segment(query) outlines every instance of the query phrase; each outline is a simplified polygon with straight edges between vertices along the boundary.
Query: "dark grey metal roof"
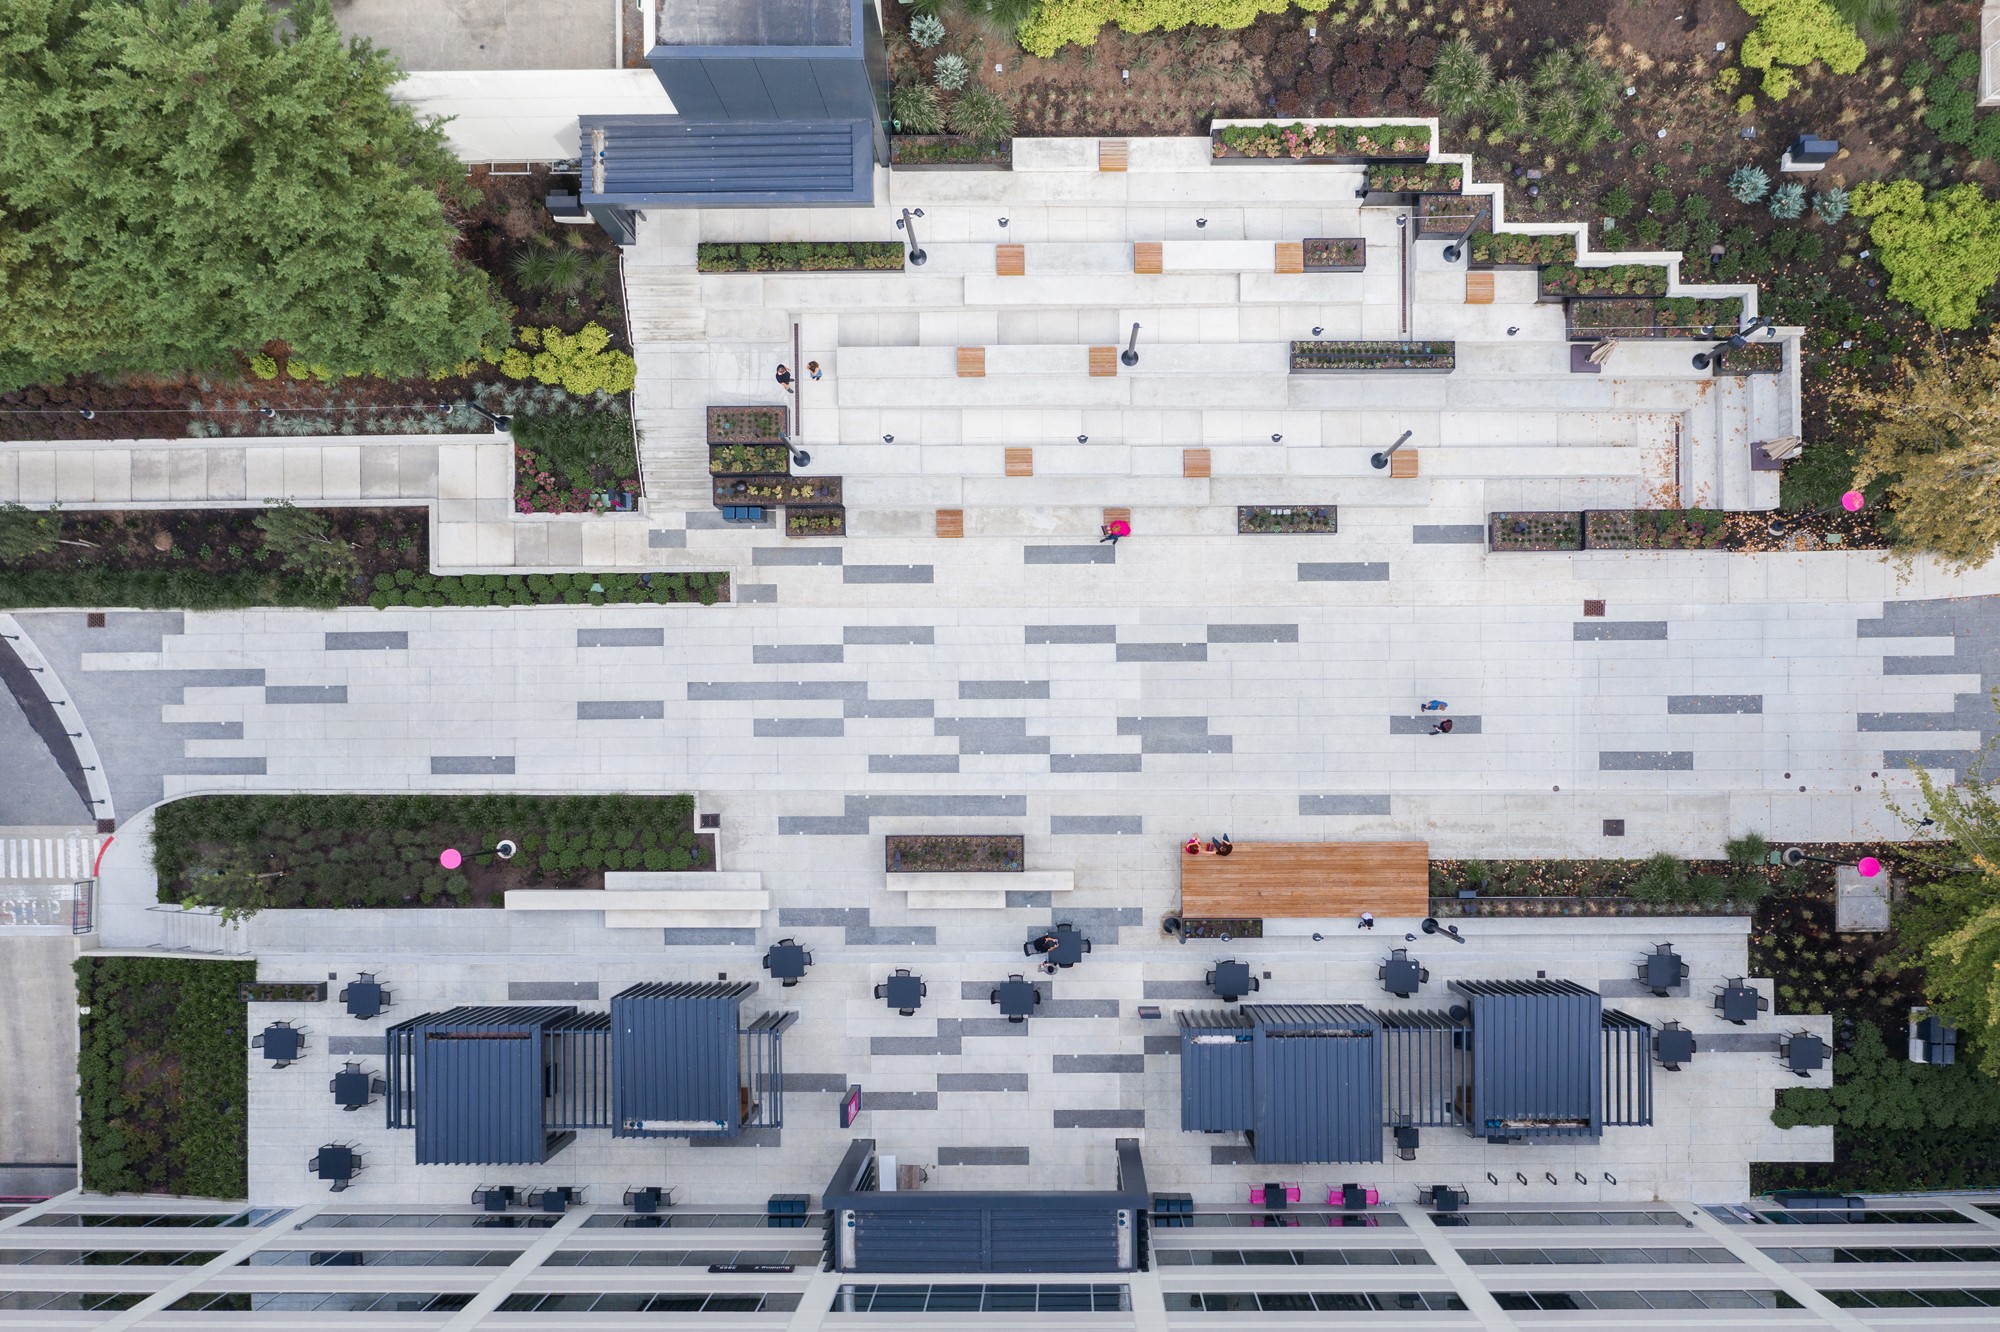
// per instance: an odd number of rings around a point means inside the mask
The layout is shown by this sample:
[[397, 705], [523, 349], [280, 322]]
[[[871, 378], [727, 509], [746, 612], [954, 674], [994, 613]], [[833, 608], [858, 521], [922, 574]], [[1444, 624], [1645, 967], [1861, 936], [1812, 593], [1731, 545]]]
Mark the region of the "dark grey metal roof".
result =
[[1602, 1001], [1599, 995], [1571, 981], [1451, 981], [1450, 988], [1466, 997], [1470, 1004], [1473, 1069], [1470, 1127], [1475, 1136], [1550, 1138], [1601, 1136], [1604, 1096]]
[[742, 1125], [739, 1029], [739, 1002], [757, 988], [754, 982], [654, 983], [633, 986], [613, 997], [610, 1004], [613, 1047], [613, 1136], [737, 1136]]
[[1181, 1128], [1185, 1131], [1248, 1131], [1255, 1126], [1254, 1069], [1254, 1041], [1251, 1020], [1237, 1009], [1183, 1011], [1176, 1015], [1181, 1029], [1180, 1069], [1181, 1077]]
[[411, 1046], [417, 1164], [539, 1164], [569, 1137], [549, 1134], [544, 1117], [544, 1032], [579, 1016], [574, 1006], [485, 1006], [461, 1008], [425, 1015], [390, 1030], [392, 1050], [400, 1037]]
[[749, 47], [848, 46], [852, 40], [859, 0], [646, 0], [660, 5], [657, 39], [662, 46]]
[[1256, 1039], [1254, 1153], [1259, 1162], [1380, 1161], [1383, 1148], [1382, 1075], [1379, 1019], [1367, 1009], [1349, 1005], [1245, 1005]]
[[1464, 1089], [1469, 1085], [1471, 1074], [1468, 1022], [1441, 1010], [1396, 1010], [1380, 1012], [1385, 1071], [1384, 1120], [1388, 1126], [1438, 1127], [1463, 1126]]
[[[754, 206], [872, 203], [873, 199], [873, 127], [865, 120], [740, 121], [690, 120], [675, 116], [585, 116], [580, 118], [581, 205]], [[604, 186], [601, 194], [593, 189], [593, 130], [604, 130]]]

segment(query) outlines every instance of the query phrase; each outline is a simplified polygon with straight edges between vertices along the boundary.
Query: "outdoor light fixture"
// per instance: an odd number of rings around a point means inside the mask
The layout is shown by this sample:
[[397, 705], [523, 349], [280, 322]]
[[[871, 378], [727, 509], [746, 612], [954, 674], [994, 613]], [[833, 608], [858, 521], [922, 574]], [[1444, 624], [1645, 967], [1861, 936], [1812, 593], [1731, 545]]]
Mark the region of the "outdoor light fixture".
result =
[[1205, 228], [1208, 220], [1204, 217], [1198, 217], [1196, 220], [1196, 224], [1197, 228]]
[[1508, 337], [1517, 336], [1520, 331], [1519, 326], [1509, 326], [1506, 331]]
[[1275, 444], [1282, 442], [1283, 434], [1274, 432], [1271, 436], [1271, 442]]
[[1396, 224], [1399, 228], [1407, 226], [1409, 219], [1407, 214], [1399, 214], [1396, 218]]
[[[1798, 847], [1790, 847], [1772, 854], [1771, 861], [1794, 869], [1809, 861], [1845, 867], [1846, 861], [1808, 854]], [[1863, 878], [1874, 878], [1882, 873], [1882, 863], [1876, 856], [1862, 856], [1853, 866]]]
[[511, 423], [511, 417], [490, 412], [475, 402], [469, 401], [465, 404], [473, 411], [488, 420], [496, 433], [506, 432]]
[[274, 408], [267, 406], [259, 407], [259, 415], [266, 419], [274, 419], [277, 413]]
[[1076, 441], [1080, 444], [1084, 444], [1088, 442], [1088, 438], [1087, 434], [1080, 434], [1076, 437]]
[[1371, 466], [1377, 470], [1382, 470], [1389, 466], [1390, 456], [1406, 442], [1414, 432], [1406, 429], [1399, 438], [1386, 450], [1373, 454], [1370, 459]]
[[79, 409], [79, 415], [86, 420], [93, 420], [97, 417], [95, 411], [91, 409], [86, 408], [84, 409]]
[[998, 219], [998, 225], [1003, 228], [1006, 228], [1009, 224], [1009, 219], [1004, 216]]
[[913, 227], [912, 220], [913, 216], [922, 216], [921, 209], [913, 211], [905, 207], [896, 223], [897, 228], [908, 232], [910, 244], [908, 262], [914, 266], [920, 266], [926, 262], [927, 256], [921, 246]]
[[1139, 361], [1139, 356], [1136, 350], [1136, 344], [1141, 325], [1136, 321], [1132, 325], [1128, 346], [1121, 354], [1120, 359], [1122, 364], [1128, 367], [1136, 366]]
[[1323, 326], [1314, 326], [1311, 331], [1313, 336], [1317, 337], [1323, 334]]
[[1443, 251], [1443, 258], [1448, 263], [1456, 263], [1461, 256], [1462, 251], [1459, 243], [1453, 242], [1446, 245]]
[[790, 454], [792, 462], [795, 466], [801, 467], [810, 466], [811, 456], [807, 451], [791, 447]]
[[1129, 68], [1125, 69], [1121, 69], [1121, 81], [1129, 85], [1130, 75]]
[[893, 443], [895, 438], [893, 434], [887, 434], [885, 433], [882, 438], [884, 443]]
[[1695, 354], [1691, 359], [1691, 366], [1697, 370], [1707, 370], [1719, 358], [1722, 351], [1726, 349], [1729, 344], [1723, 343], [1705, 352]]

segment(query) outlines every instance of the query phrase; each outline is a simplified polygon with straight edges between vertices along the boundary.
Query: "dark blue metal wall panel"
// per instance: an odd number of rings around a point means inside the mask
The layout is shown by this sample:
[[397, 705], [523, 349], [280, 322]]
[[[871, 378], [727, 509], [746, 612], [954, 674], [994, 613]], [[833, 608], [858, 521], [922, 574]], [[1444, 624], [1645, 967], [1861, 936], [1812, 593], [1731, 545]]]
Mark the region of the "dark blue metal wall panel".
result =
[[[675, 117], [584, 116], [580, 122], [580, 157], [584, 163], [581, 205], [593, 210], [609, 205], [757, 206], [870, 203], [873, 198], [873, 143], [869, 124], [858, 120], [770, 124], [690, 121]], [[604, 188], [600, 194], [593, 186], [594, 132], [603, 132]]]
[[837, 117], [822, 94], [816, 74], [820, 61], [802, 60], [767, 60], [755, 62], [763, 94], [773, 108], [775, 118], [791, 121], [823, 120]]
[[611, 999], [613, 1134], [620, 1137], [739, 1136], [743, 1124], [738, 1030], [740, 999], [756, 990], [753, 982], [699, 984], [648, 984], [631, 987]]
[[1027, 1195], [1016, 1197], [969, 1194], [880, 1195], [881, 1198], [922, 1198], [922, 1207], [870, 1208], [864, 1201], [856, 1207], [855, 1271], [910, 1273], [967, 1272], [1064, 1273], [1117, 1271], [1119, 1228], [1115, 1195]]
[[1184, 1131], [1246, 1131], [1254, 1127], [1254, 1046], [1250, 1022], [1235, 1010], [1202, 1010], [1178, 1014], [1181, 1030], [1181, 1126]]
[[1601, 997], [1571, 981], [1453, 982], [1452, 987], [1470, 999], [1473, 1053], [1471, 1132], [1481, 1136], [1540, 1138], [1601, 1137], [1603, 1115], [1603, 1046]]
[[1353, 1006], [1315, 1005], [1246, 1005], [1243, 1010], [1253, 1023], [1256, 1041], [1254, 1149], [1257, 1161], [1274, 1163], [1369, 1162], [1382, 1160], [1383, 1124], [1380, 1023], [1369, 1010]]
[[576, 1012], [574, 1006], [502, 1007], [465, 1007], [419, 1018], [407, 1026], [411, 1030], [417, 1164], [539, 1164], [548, 1158], [551, 1142], [544, 1116], [544, 1029]]

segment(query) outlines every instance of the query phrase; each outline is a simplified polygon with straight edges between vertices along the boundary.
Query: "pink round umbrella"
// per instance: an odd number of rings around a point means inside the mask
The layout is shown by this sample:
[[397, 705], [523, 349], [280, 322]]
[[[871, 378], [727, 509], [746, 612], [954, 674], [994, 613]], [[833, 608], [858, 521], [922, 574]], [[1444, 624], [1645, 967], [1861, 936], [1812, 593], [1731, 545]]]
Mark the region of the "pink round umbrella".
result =
[[1881, 860], [1872, 856], [1860, 858], [1856, 867], [1860, 875], [1865, 878], [1871, 878], [1880, 874], [1882, 869]]
[[1865, 495], [1857, 490], [1851, 490], [1844, 493], [1841, 499], [1842, 507], [1849, 512], [1857, 512], [1865, 506]]
[[456, 848], [447, 848], [439, 854], [439, 863], [448, 870], [454, 870], [460, 867], [463, 861], [461, 853]]

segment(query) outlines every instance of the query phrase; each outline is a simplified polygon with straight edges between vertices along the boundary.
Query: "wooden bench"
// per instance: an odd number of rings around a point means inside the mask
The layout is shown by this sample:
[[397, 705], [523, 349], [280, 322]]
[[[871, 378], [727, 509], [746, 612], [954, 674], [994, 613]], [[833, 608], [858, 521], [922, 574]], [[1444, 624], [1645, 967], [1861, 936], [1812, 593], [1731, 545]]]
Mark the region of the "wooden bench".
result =
[[939, 538], [964, 538], [964, 515], [962, 509], [938, 509], [935, 513], [935, 535]]
[[1390, 457], [1389, 474], [1391, 478], [1400, 479], [1418, 478], [1419, 474], [1419, 451], [1411, 449], [1400, 449]]
[[998, 244], [996, 248], [996, 276], [1025, 276], [1025, 246], [1021, 244]]
[[1092, 346], [1089, 350], [1089, 376], [1094, 377], [1114, 377], [1118, 374], [1119, 360], [1119, 349], [1115, 347]]
[[1159, 242], [1136, 242], [1133, 246], [1133, 273], [1138, 274], [1146, 274], [1157, 275], [1163, 273], [1163, 244]]
[[1304, 254], [1302, 242], [1277, 242], [1274, 247], [1274, 272], [1280, 274], [1304, 274]]
[[1112, 140], [1107, 139], [1098, 141], [1099, 172], [1126, 172], [1128, 165], [1128, 142], [1122, 139]]
[[1489, 271], [1467, 272], [1465, 280], [1465, 304], [1493, 304], [1495, 297], [1493, 273]]
[[986, 349], [982, 347], [960, 347], [956, 349], [956, 372], [958, 377], [985, 377]]
[[1358, 916], [1363, 910], [1388, 918], [1423, 918], [1429, 914], [1429, 882], [1427, 842], [1384, 842], [1340, 843], [1239, 842], [1230, 855], [1181, 856], [1181, 913], [1184, 918], [1284, 918], [1329, 919]]
[[1211, 474], [1211, 451], [1205, 448], [1183, 448], [1183, 478], [1209, 478]]
[[1030, 477], [1034, 476], [1033, 461], [1033, 449], [1028, 447], [1005, 448], [1004, 455], [1004, 474], [1009, 477]]

